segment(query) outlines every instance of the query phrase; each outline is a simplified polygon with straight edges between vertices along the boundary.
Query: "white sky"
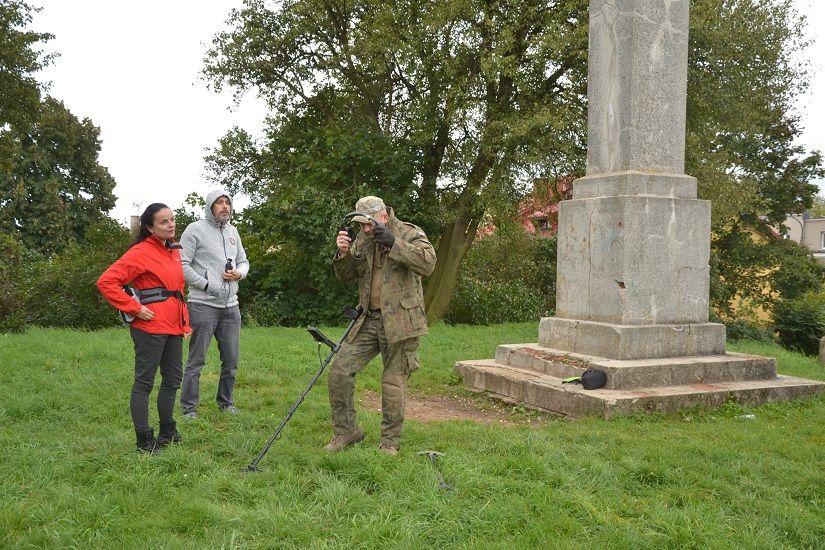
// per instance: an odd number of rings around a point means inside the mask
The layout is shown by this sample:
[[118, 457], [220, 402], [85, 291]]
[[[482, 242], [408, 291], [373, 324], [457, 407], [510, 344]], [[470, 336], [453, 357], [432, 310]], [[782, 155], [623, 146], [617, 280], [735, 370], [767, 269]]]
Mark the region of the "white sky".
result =
[[[43, 8], [34, 18], [33, 29], [54, 34], [46, 49], [60, 54], [50, 67], [41, 73], [42, 80], [51, 82], [50, 94], [62, 100], [77, 117], [90, 117], [101, 130], [102, 147], [100, 161], [116, 179], [117, 205], [110, 215], [123, 222], [151, 202], [165, 202], [175, 209], [192, 190], [204, 194], [211, 188], [203, 176], [205, 150], [216, 145], [218, 139], [236, 124], [257, 134], [267, 111], [252, 93], [236, 108], [229, 93], [219, 95], [207, 90], [200, 76], [203, 57], [214, 34], [223, 27], [230, 9], [241, 5], [241, 0], [190, 0], [127, 2], [108, 0], [33, 0], [32, 4]], [[236, 206], [243, 207], [242, 197]]]
[[[221, 29], [231, 8], [241, 6], [241, 0], [151, 0], [127, 3], [110, 0], [32, 0], [32, 4], [44, 8], [34, 19], [33, 29], [56, 35], [46, 48], [61, 55], [40, 75], [41, 80], [51, 82], [50, 94], [63, 101], [77, 117], [90, 117], [101, 130], [102, 147], [100, 161], [116, 179], [117, 204], [111, 215], [123, 222], [151, 202], [165, 202], [175, 209], [192, 190], [204, 194], [211, 188], [204, 178], [204, 153], [234, 124], [258, 134], [267, 111], [251, 92], [237, 108], [228, 93], [220, 95], [209, 92], [200, 78], [203, 56], [215, 32]], [[825, 0], [795, 0], [799, 10], [809, 16], [809, 33], [816, 41], [808, 54], [813, 63], [811, 88], [799, 107], [806, 130], [801, 142], [809, 149], [825, 150]], [[244, 199], [239, 197], [236, 206], [244, 207]]]

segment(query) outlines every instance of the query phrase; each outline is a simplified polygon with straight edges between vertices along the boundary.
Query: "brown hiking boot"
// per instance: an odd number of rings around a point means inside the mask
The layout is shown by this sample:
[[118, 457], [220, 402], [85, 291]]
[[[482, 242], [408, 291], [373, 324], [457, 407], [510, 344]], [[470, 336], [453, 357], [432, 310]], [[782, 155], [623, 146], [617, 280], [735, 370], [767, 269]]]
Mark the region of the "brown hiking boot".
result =
[[362, 430], [358, 429], [350, 435], [342, 435], [338, 434], [334, 435], [330, 443], [325, 446], [325, 450], [332, 453], [336, 453], [341, 451], [348, 446], [361, 442], [365, 438]]
[[387, 444], [381, 444], [379, 447], [379, 451], [380, 451], [391, 456], [396, 456], [399, 452], [398, 448], [394, 446]]

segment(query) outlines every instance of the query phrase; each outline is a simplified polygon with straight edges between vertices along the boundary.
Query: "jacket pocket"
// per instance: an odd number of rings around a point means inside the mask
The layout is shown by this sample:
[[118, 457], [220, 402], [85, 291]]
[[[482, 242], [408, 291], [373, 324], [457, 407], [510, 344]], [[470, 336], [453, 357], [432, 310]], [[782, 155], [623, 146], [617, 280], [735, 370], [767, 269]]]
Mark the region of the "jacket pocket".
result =
[[412, 332], [420, 330], [424, 328], [426, 323], [423, 308], [421, 304], [418, 300], [407, 298], [403, 298], [400, 303], [403, 310], [403, 322], [407, 331]]

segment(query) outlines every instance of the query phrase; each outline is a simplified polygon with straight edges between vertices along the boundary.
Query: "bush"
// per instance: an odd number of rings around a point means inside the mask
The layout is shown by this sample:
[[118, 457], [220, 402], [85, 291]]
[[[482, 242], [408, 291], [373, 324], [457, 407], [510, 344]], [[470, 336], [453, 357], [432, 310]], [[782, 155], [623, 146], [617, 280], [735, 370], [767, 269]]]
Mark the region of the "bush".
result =
[[23, 329], [25, 325], [25, 317], [22, 305], [22, 294], [20, 290], [20, 283], [23, 267], [26, 263], [24, 259], [26, 252], [22, 243], [17, 239], [10, 235], [0, 232], [0, 249], [4, 250], [0, 258], [0, 332], [18, 331]]
[[819, 339], [825, 335], [825, 292], [811, 292], [797, 299], [781, 301], [775, 308], [774, 313], [775, 328], [778, 333], [780, 343], [786, 348], [799, 351], [809, 355], [817, 355], [819, 350]]
[[492, 235], [482, 238], [474, 244], [464, 261], [458, 279], [456, 290], [445, 318], [447, 323], [484, 324], [538, 320], [542, 316], [552, 315], [555, 305], [556, 261], [556, 238], [537, 237], [527, 234], [521, 227], [513, 225], [500, 228]]
[[118, 324], [118, 318], [112, 306], [101, 296], [96, 287], [96, 282], [101, 273], [107, 268], [127, 249], [130, 239], [128, 230], [113, 220], [107, 219], [88, 227], [83, 243], [72, 243], [62, 252], [49, 258], [43, 258], [27, 267], [26, 277], [21, 283], [26, 323], [39, 326], [67, 327], [97, 329]]
[[724, 322], [726, 328], [727, 340], [733, 342], [740, 340], [748, 340], [769, 343], [774, 343], [772, 330], [768, 327], [742, 319]]

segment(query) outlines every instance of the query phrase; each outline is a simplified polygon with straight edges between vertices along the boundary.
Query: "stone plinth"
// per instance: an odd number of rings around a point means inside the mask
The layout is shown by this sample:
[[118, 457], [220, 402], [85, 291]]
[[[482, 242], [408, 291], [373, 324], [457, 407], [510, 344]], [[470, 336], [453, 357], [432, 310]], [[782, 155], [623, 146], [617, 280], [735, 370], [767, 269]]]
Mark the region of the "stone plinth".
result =
[[539, 326], [539, 344], [545, 347], [613, 359], [634, 359], [725, 354], [725, 326], [717, 323], [628, 325], [577, 320], [554, 317], [542, 319]]
[[[542, 347], [538, 344], [515, 344], [498, 346], [495, 359], [458, 362], [455, 367], [467, 388], [475, 391], [486, 392], [493, 397], [576, 418], [594, 416], [608, 419], [641, 412], [671, 412], [695, 406], [717, 407], [732, 399], [743, 404], [755, 405], [767, 402], [807, 397], [825, 392], [825, 383], [776, 374], [775, 359], [736, 353], [702, 356], [639, 360], [613, 360]], [[587, 368], [599, 368], [607, 373], [607, 386], [598, 390], [584, 390], [580, 385], [564, 384], [563, 378], [579, 375]]]
[[710, 236], [710, 202], [701, 200], [653, 196], [622, 195], [569, 200], [561, 203], [559, 212], [557, 298], [556, 310], [558, 317], [624, 324], [674, 324], [703, 323], [708, 321], [708, 307]]

